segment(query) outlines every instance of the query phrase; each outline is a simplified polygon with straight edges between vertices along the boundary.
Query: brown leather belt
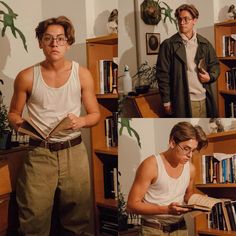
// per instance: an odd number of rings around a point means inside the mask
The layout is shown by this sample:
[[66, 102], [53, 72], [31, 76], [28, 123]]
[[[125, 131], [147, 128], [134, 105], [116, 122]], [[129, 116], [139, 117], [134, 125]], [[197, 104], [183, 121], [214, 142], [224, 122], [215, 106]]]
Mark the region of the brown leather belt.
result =
[[142, 221], [142, 225], [145, 226], [160, 230], [164, 231], [162, 232], [166, 232], [170, 233], [177, 230], [182, 229], [186, 229], [186, 225], [184, 220], [179, 221], [179, 222], [166, 225], [160, 224], [162, 223], [154, 223], [143, 220]]
[[82, 141], [82, 140], [81, 136], [76, 137], [76, 138], [65, 141], [59, 142], [55, 142], [55, 143], [39, 140], [30, 139], [29, 142], [29, 146], [39, 147], [43, 147], [49, 149], [51, 151], [57, 151], [72, 147], [73, 146], [80, 144]]

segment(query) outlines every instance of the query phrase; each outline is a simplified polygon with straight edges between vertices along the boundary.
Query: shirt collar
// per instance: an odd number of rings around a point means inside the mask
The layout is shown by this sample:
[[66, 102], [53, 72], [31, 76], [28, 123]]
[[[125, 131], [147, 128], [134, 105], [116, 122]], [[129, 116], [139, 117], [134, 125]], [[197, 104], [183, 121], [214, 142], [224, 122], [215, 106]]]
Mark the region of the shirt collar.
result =
[[197, 36], [196, 31], [193, 30], [193, 35], [191, 39], [189, 39], [185, 36], [187, 35], [183, 35], [185, 34], [179, 32], [180, 35], [184, 43], [193, 42], [194, 44], [197, 40], [196, 34]]

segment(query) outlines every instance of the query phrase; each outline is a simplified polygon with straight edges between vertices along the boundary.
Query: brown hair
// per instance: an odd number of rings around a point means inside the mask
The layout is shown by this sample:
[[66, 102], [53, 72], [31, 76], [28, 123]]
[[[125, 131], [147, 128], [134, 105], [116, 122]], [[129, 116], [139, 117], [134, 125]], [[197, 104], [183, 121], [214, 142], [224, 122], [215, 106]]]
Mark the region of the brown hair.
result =
[[197, 18], [196, 19], [199, 17], [199, 13], [195, 6], [191, 4], [184, 4], [180, 6], [176, 9], [175, 13], [175, 17], [178, 19], [181, 12], [182, 11], [184, 10], [189, 12], [193, 18], [193, 19]]
[[205, 133], [201, 127], [199, 126], [194, 126], [188, 122], [178, 122], [172, 129], [170, 135], [170, 141], [172, 138], [177, 145], [178, 143], [192, 139], [195, 139], [198, 143], [197, 150], [201, 151], [200, 150], [208, 145], [208, 141]]
[[56, 18], [50, 18], [40, 22], [35, 30], [36, 34], [36, 38], [41, 41], [44, 33], [50, 25], [61, 25], [64, 29], [68, 44], [71, 45], [75, 42], [75, 35], [74, 28], [71, 22], [67, 17], [63, 16], [60, 16]]

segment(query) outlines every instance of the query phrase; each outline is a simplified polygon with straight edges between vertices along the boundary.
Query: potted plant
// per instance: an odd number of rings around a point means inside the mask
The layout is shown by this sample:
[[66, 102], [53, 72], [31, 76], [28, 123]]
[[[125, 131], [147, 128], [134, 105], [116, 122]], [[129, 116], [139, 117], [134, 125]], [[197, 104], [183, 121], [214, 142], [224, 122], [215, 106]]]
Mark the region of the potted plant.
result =
[[[7, 115], [7, 109], [6, 105], [3, 104], [3, 98], [1, 90], [0, 91], [0, 149], [6, 149], [10, 148], [11, 140], [11, 131], [8, 120]], [[0, 79], [0, 82], [3, 86], [3, 80]]]

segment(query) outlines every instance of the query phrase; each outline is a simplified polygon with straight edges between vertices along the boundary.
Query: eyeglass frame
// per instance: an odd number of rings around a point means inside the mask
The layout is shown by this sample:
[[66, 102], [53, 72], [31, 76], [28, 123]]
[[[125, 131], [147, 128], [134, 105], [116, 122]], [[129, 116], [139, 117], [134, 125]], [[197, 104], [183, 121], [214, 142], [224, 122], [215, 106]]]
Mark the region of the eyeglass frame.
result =
[[[64, 46], [68, 40], [66, 36], [63, 34], [57, 35], [55, 38], [53, 35], [49, 34], [45, 34], [44, 36], [43, 34], [42, 41], [43, 42], [48, 46], [54, 42], [55, 39], [57, 44], [57, 45], [62, 46]], [[50, 37], [50, 40], [46, 41], [45, 42], [45, 37]], [[65, 38], [61, 41], [59, 41], [60, 36], [61, 37], [63, 37]]]
[[179, 17], [178, 19], [177, 17], [177, 20], [179, 24], [183, 21], [184, 24], [188, 24], [192, 19], [193, 21], [193, 18], [187, 17], [182, 17], [184, 18]]
[[192, 153], [192, 155], [199, 150], [196, 149], [192, 150], [191, 148], [185, 147], [189, 149], [188, 151], [178, 143], [176, 143], [177, 145], [182, 151], [185, 155]]

